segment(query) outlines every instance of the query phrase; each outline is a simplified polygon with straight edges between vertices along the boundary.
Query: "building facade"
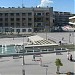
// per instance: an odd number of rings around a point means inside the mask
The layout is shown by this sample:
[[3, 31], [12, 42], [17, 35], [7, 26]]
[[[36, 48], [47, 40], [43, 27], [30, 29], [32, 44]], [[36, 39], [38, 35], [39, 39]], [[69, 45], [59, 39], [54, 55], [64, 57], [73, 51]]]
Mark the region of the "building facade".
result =
[[53, 12], [54, 22], [54, 26], [64, 26], [69, 24], [69, 17], [71, 17], [73, 15], [69, 12], [63, 12], [55, 11]]
[[12, 7], [13, 8], [8, 7], [10, 8], [0, 8], [0, 32], [11, 32], [15, 33], [15, 32], [19, 33], [32, 32], [39, 32], [50, 31], [50, 29], [53, 25], [53, 8], [52, 7], [42, 8], [41, 7], [37, 8], [38, 7], [34, 8], [33, 7], [31, 8], [24, 8], [26, 7], [20, 8], [21, 7], [16, 8]]

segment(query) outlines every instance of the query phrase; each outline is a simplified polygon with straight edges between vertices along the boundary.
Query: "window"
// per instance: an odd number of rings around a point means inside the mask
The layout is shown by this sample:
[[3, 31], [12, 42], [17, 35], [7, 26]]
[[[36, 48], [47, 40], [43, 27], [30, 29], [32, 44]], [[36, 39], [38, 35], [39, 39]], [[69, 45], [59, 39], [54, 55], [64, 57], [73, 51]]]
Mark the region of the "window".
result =
[[0, 27], [4, 26], [3, 25], [3, 23], [0, 23]]
[[5, 23], [5, 27], [8, 27], [8, 23]]
[[20, 21], [20, 18], [16, 18], [16, 21]]
[[8, 13], [5, 13], [5, 16], [8, 16]]
[[11, 27], [14, 27], [14, 23], [11, 23]]
[[0, 18], [0, 21], [3, 21], [3, 18]]
[[38, 16], [43, 15], [41, 13], [37, 13]]
[[32, 23], [28, 23], [28, 27], [31, 27], [32, 25]]
[[5, 21], [8, 21], [8, 18], [5, 18]]
[[14, 32], [14, 29], [12, 29], [12, 32]]
[[12, 21], [14, 21], [14, 18], [9, 19]]
[[0, 17], [1, 16], [4, 14], [0, 13]]
[[16, 32], [20, 33], [20, 29], [16, 29]]
[[46, 18], [46, 21], [49, 21], [49, 18]]
[[10, 30], [7, 28], [5, 28], [5, 32], [8, 32]]
[[28, 29], [28, 32], [31, 32], [32, 30], [33, 29]]
[[47, 11], [46, 16], [49, 16], [49, 12], [48, 13]]
[[22, 32], [26, 32], [26, 29], [22, 29]]
[[16, 16], [20, 16], [20, 14], [18, 13], [16, 13]]
[[25, 16], [26, 14], [27, 13], [22, 13], [22, 16]]
[[26, 19], [27, 18], [22, 18], [22, 21], [25, 21]]
[[16, 23], [16, 27], [20, 27], [20, 23]]
[[40, 27], [42, 24], [41, 23], [37, 23], [37, 27]]
[[31, 21], [32, 19], [33, 18], [28, 18], [28, 21]]
[[37, 18], [37, 21], [41, 21], [43, 19], [41, 18]]
[[10, 16], [14, 16], [14, 13], [10, 13]]
[[33, 13], [28, 13], [28, 16], [31, 16], [32, 14]]

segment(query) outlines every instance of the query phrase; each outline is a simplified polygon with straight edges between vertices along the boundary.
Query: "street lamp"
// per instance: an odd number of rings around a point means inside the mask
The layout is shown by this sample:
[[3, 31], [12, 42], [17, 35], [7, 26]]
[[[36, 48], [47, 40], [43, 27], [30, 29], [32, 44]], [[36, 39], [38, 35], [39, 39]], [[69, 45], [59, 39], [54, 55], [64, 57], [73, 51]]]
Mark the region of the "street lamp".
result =
[[70, 38], [71, 34], [69, 34], [69, 43], [71, 43]]
[[24, 48], [25, 50], [24, 45], [24, 35], [23, 37], [23, 65], [25, 65], [24, 58]]
[[45, 27], [46, 39], [47, 41], [47, 27], [45, 25]]
[[45, 67], [46, 69], [46, 75], [47, 75], [48, 67], [48, 65], [44, 65], [41, 67]]

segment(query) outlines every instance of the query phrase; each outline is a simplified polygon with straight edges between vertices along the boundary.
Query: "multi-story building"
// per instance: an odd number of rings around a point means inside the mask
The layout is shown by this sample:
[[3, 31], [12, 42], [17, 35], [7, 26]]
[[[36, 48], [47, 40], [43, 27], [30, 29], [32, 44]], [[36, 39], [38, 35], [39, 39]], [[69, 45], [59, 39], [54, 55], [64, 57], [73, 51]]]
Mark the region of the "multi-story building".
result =
[[20, 8], [21, 7], [16, 8], [12, 7], [13, 8], [10, 7], [8, 8], [0, 8], [0, 32], [19, 32], [17, 33], [26, 32], [37, 32], [46, 31], [50, 31], [51, 26], [52, 28], [53, 22], [53, 8], [52, 7], [42, 8], [40, 7], [36, 8], [38, 7], [34, 8], [33, 7], [31, 8], [24, 8], [26, 7]]
[[69, 17], [71, 17], [73, 15], [69, 12], [63, 12], [55, 11], [53, 12], [54, 20], [54, 26], [64, 26], [69, 24]]

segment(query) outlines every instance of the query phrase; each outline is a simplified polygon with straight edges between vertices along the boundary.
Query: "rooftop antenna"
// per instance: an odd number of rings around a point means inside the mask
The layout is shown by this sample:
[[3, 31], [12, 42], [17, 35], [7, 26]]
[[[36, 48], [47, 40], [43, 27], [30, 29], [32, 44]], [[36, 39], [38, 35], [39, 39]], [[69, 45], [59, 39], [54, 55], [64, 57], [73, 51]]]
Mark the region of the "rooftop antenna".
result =
[[23, 0], [22, 1], [22, 9], [24, 7]]

